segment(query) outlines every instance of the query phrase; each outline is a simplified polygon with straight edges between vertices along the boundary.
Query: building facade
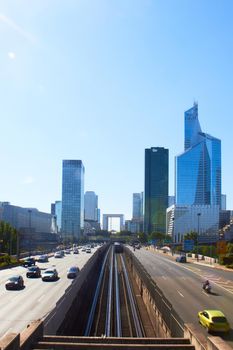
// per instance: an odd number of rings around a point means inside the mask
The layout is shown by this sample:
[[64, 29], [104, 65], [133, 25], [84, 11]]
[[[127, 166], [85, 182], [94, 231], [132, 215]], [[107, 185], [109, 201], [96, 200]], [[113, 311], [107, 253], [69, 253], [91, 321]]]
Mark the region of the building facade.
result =
[[9, 223], [12, 226], [18, 230], [23, 231], [30, 231], [34, 233], [34, 234], [43, 232], [46, 233], [56, 233], [56, 231], [53, 219], [53, 215], [48, 213], [41, 212], [35, 208], [23, 208], [18, 206], [12, 205], [8, 202], [0, 202], [0, 221], [4, 221]]
[[160, 147], [153, 147], [145, 150], [145, 171], [144, 208], [144, 230], [146, 234], [151, 234], [149, 233], [155, 232], [166, 233], [166, 210], [168, 206], [168, 149]]
[[185, 149], [183, 153], [176, 157], [176, 177], [175, 182], [176, 204], [181, 205], [217, 205], [221, 206], [221, 141], [218, 139], [202, 132], [198, 118], [198, 106], [195, 102], [192, 108], [185, 112], [185, 138], [184, 145]]
[[137, 220], [141, 220], [143, 217], [143, 192], [139, 193], [133, 193], [133, 209], [132, 218]]
[[185, 235], [192, 232], [196, 232], [200, 236], [214, 236], [218, 237], [219, 223], [219, 205], [176, 205], [178, 204], [172, 206], [167, 209], [167, 234], [171, 236], [173, 243], [181, 243], [183, 240]]
[[61, 233], [63, 238], [70, 237], [77, 239], [79, 238], [81, 234], [84, 227], [84, 176], [85, 170], [83, 164], [81, 160], [63, 160], [62, 183], [62, 212]]
[[98, 221], [98, 197], [95, 193], [94, 191], [86, 191], [84, 197], [84, 219], [87, 220]]

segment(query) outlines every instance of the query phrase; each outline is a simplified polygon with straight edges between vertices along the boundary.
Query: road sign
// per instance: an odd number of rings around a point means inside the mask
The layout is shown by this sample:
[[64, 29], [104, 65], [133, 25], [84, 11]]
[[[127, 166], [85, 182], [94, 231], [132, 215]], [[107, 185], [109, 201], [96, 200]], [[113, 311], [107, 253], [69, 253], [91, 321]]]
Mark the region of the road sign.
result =
[[192, 239], [188, 240], [184, 240], [183, 243], [183, 250], [189, 252], [187, 251], [192, 251], [194, 247], [194, 240], [190, 240]]

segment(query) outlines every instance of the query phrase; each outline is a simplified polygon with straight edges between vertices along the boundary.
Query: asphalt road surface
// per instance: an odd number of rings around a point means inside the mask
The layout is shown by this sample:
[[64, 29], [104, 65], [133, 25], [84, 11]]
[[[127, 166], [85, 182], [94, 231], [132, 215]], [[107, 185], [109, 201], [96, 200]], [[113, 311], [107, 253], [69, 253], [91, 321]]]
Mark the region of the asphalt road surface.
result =
[[[233, 272], [229, 271], [225, 271], [193, 263], [186, 263], [184, 264], [176, 262], [173, 257], [157, 252], [153, 252], [142, 248], [134, 252], [135, 255], [143, 265], [167, 298], [172, 304], [177, 313], [178, 313], [185, 323], [192, 323], [200, 327], [203, 334], [207, 335], [206, 331], [198, 322], [197, 313], [204, 309], [217, 309], [222, 311], [227, 318], [232, 328], [229, 334], [221, 336], [233, 347]], [[207, 278], [210, 282], [212, 287], [212, 293], [208, 294], [202, 290], [202, 284]]]
[[[72, 280], [68, 279], [66, 275], [68, 268], [74, 265], [78, 266], [81, 269], [98, 248], [93, 248], [91, 254], [84, 252], [77, 254], [70, 253], [63, 258], [57, 258], [51, 257], [47, 263], [36, 263], [42, 269], [46, 269], [50, 267], [54, 267], [58, 270], [59, 280], [52, 282], [44, 282], [39, 278], [27, 278], [26, 275], [27, 268], [21, 267], [21, 266], [0, 271], [0, 337], [9, 332], [21, 332], [29, 324], [33, 321], [44, 317], [52, 310], [56, 303], [64, 293], [65, 289], [72, 283]], [[19, 274], [23, 276], [25, 284], [25, 288], [21, 290], [5, 290], [5, 283], [9, 277], [16, 274]]]

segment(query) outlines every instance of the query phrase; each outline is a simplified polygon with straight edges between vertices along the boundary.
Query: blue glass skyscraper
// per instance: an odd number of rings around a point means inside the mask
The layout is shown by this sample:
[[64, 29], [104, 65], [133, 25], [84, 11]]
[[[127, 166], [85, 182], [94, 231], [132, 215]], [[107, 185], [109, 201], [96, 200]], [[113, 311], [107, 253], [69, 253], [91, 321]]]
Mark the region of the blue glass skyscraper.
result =
[[184, 144], [185, 152], [176, 157], [176, 179], [175, 183], [176, 197], [176, 204], [183, 205], [217, 205], [221, 206], [221, 142], [220, 140], [205, 133], [201, 129], [198, 118], [198, 106], [195, 102], [192, 108], [185, 112], [185, 140]]
[[82, 230], [84, 226], [84, 172], [85, 172], [83, 164], [81, 160], [63, 160], [62, 187], [62, 236], [66, 238], [79, 238]]

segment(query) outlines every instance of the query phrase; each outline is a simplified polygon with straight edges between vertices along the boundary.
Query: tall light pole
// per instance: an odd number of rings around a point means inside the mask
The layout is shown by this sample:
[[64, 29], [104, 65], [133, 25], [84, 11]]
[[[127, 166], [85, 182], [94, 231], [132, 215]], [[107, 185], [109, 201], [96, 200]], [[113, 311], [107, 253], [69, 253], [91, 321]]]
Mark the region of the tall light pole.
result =
[[197, 224], [198, 222], [198, 227], [197, 242], [197, 261], [199, 261], [198, 245], [199, 236], [200, 232], [200, 219], [201, 213], [197, 213], [197, 217], [198, 221]]
[[74, 244], [74, 224], [72, 221], [72, 244]]
[[32, 210], [30, 209], [28, 209], [29, 219], [29, 256], [31, 256], [31, 238], [32, 240], [31, 233], [31, 216]]

